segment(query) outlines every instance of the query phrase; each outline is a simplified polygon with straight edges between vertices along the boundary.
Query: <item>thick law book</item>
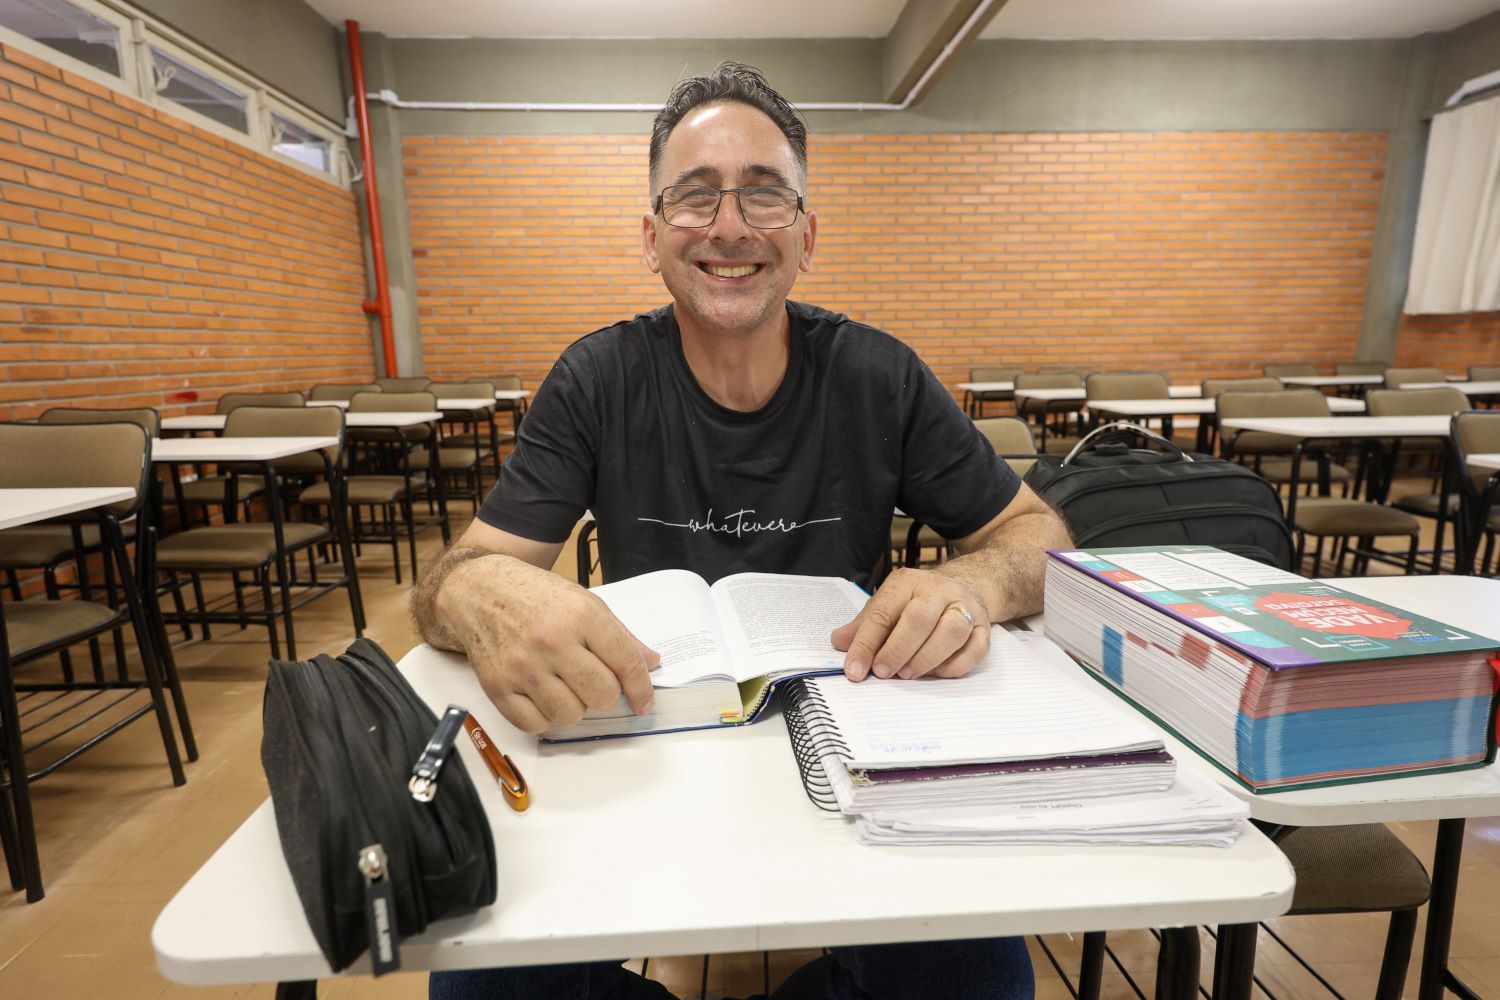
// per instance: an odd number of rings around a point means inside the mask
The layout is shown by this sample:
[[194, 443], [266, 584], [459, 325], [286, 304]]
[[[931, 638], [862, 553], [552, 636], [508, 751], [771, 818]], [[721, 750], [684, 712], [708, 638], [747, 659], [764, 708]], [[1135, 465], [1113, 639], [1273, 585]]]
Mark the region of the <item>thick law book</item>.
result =
[[1167, 727], [1238, 782], [1256, 792], [1341, 783], [1482, 766], [1494, 758], [1493, 715], [1499, 642], [1206, 545], [1054, 550], [1046, 576], [1045, 618], [1047, 634], [1102, 681]]
[[576, 725], [545, 730], [540, 739], [556, 742], [748, 724], [761, 716], [775, 685], [787, 679], [842, 672], [844, 654], [833, 648], [829, 633], [852, 620], [863, 607], [869, 595], [852, 582], [840, 578], [750, 573], [730, 575], [710, 585], [700, 576], [685, 570], [662, 570], [592, 589], [636, 637], [661, 655], [661, 664], [651, 675], [655, 692], [653, 712], [637, 717], [623, 699], [610, 709], [590, 712]]

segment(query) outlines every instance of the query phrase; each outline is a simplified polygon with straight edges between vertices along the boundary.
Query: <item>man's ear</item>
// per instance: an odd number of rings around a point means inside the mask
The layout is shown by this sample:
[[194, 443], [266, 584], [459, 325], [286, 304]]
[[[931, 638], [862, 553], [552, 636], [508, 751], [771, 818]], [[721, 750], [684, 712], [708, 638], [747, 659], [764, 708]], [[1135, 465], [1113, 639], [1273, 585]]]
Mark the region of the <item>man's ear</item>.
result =
[[817, 217], [815, 213], [807, 212], [804, 229], [802, 251], [798, 266], [801, 271], [808, 272], [812, 269], [812, 259], [816, 241]]
[[652, 273], [660, 273], [661, 269], [659, 257], [656, 248], [656, 235], [655, 216], [651, 213], [645, 213], [642, 218], [642, 247], [643, 257], [647, 266]]

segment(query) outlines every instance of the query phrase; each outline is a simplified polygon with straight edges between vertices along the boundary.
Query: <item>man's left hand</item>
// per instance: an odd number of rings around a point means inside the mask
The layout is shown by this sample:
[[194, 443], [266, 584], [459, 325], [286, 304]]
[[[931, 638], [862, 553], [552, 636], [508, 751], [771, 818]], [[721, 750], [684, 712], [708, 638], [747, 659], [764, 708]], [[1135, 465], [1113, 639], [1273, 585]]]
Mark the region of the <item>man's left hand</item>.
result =
[[835, 648], [848, 651], [843, 668], [850, 681], [862, 681], [872, 673], [879, 678], [914, 678], [929, 674], [940, 677], [959, 677], [971, 671], [988, 651], [991, 617], [985, 602], [970, 586], [953, 576], [934, 571], [900, 568], [892, 573], [853, 621], [833, 631], [831, 638]]

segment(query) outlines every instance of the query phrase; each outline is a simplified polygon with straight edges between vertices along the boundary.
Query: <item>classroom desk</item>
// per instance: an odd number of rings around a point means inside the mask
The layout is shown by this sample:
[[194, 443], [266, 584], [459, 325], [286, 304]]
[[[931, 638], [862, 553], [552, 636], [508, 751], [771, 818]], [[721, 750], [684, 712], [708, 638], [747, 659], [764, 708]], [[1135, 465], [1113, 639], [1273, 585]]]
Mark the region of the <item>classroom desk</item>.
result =
[[531, 390], [523, 389], [499, 389], [495, 391], [495, 399], [498, 401], [508, 401], [515, 402], [529, 398], [531, 394]]
[[1408, 389], [1452, 388], [1460, 391], [1469, 396], [1484, 395], [1483, 396], [1500, 394], [1500, 381], [1495, 380], [1475, 381], [1464, 380], [1428, 383], [1408, 383], [1401, 388]]
[[[1253, 827], [1230, 848], [1138, 847], [868, 847], [857, 844], [844, 818], [818, 810], [804, 794], [780, 713], [745, 728], [544, 747], [508, 726], [484, 696], [464, 658], [419, 645], [399, 665], [421, 696], [438, 710], [451, 703], [469, 707], [526, 775], [535, 802], [527, 813], [512, 813], [468, 740], [458, 744], [490, 819], [497, 847], [499, 903], [477, 914], [441, 922], [402, 944], [403, 967], [420, 970], [586, 961], [642, 955], [737, 951], [1154, 926], [1182, 927], [1203, 921], [1249, 922], [1285, 912], [1294, 883], [1286, 859]], [[265, 802], [165, 907], [152, 932], [158, 963], [167, 978], [194, 985], [319, 978], [331, 975], [304, 920], [281, 854], [270, 804]], [[1158, 982], [1168, 994], [1188, 998], [1196, 993], [1196, 931], [1168, 932], [1190, 955]], [[368, 971], [367, 958], [347, 971]]]
[[1379, 386], [1384, 384], [1384, 376], [1375, 374], [1348, 374], [1341, 375], [1277, 376], [1283, 385], [1324, 388], [1326, 387]]
[[[1048, 402], [1059, 402], [1082, 401], [1087, 399], [1086, 389], [1080, 388], [1050, 388], [1018, 389], [1014, 391], [1016, 396]], [[1169, 398], [1177, 399], [1201, 398], [1201, 385], [1174, 384], [1168, 386]]]
[[73, 488], [0, 488], [0, 530], [24, 525], [130, 499], [136, 495], [133, 487], [77, 487]]
[[308, 406], [331, 406], [347, 410], [350, 405], [350, 401], [346, 399], [332, 399], [330, 400], [310, 400], [305, 404]]
[[1015, 389], [1013, 380], [999, 380], [997, 381], [973, 382], [963, 382], [957, 383], [957, 388], [969, 392], [977, 393], [992, 392], [1009, 392]]
[[436, 401], [438, 410], [458, 412], [470, 412], [483, 410], [494, 407], [495, 400], [479, 398], [440, 398]]
[[[345, 427], [375, 427], [396, 428], [440, 420], [443, 414], [435, 411], [364, 411], [345, 414]], [[226, 415], [212, 414], [204, 414], [162, 418], [162, 429], [174, 431], [209, 431], [222, 432], [227, 419]], [[491, 405], [486, 399], [474, 400], [440, 401], [439, 406], [446, 402], [454, 402], [462, 404], [454, 409], [476, 409]], [[477, 403], [477, 407], [466, 404]]]
[[[1254, 819], [1280, 825], [1325, 826], [1380, 822], [1439, 820], [1418, 1000], [1439, 1000], [1445, 984], [1455, 979], [1447, 967], [1465, 818], [1500, 815], [1500, 762], [1485, 767], [1451, 773], [1396, 778], [1331, 787], [1253, 794], [1214, 769], [1214, 779], [1248, 804]], [[1441, 576], [1387, 576], [1329, 579], [1340, 588], [1500, 640], [1500, 580], [1445, 575]], [[1195, 752], [1164, 732], [1173, 754], [1180, 758]]]
[[[1169, 435], [1171, 430], [1170, 418], [1177, 416], [1210, 416], [1216, 413], [1217, 401], [1213, 399], [1191, 398], [1170, 399], [1089, 400], [1084, 409], [1113, 417], [1136, 418], [1162, 418], [1167, 421], [1166, 428]], [[1331, 412], [1346, 414], [1363, 413], [1366, 409], [1364, 401], [1330, 396], [1328, 401]], [[1200, 451], [1208, 451], [1208, 430], [1213, 421], [1201, 420], [1198, 424], [1196, 449]]]
[[1467, 455], [1467, 464], [1474, 468], [1489, 471], [1500, 471], [1500, 453], [1479, 453]]

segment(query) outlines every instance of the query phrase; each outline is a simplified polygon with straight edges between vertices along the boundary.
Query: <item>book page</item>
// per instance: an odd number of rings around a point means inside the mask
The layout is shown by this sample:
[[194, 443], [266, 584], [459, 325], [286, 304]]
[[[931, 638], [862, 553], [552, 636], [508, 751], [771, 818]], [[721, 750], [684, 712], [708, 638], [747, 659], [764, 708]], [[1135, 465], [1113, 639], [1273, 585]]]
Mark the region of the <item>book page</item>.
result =
[[840, 578], [789, 575], [743, 573], [721, 579], [712, 588], [738, 681], [769, 674], [791, 674], [822, 670], [841, 670], [844, 654], [832, 647], [830, 632], [854, 619], [869, 597], [852, 582]]
[[1059, 675], [1001, 627], [992, 627], [990, 652], [972, 672], [960, 678], [925, 677], [910, 681], [868, 679], [858, 685], [842, 677], [819, 677], [806, 682], [822, 700], [849, 752], [849, 768], [886, 768], [1093, 755], [1161, 747], [1160, 738], [1127, 708], [1097, 691]]
[[712, 595], [704, 579], [685, 570], [662, 570], [593, 588], [591, 592], [598, 596], [636, 637], [661, 655], [661, 665], [650, 674], [654, 687], [678, 687], [706, 679], [731, 678], [729, 654]]

